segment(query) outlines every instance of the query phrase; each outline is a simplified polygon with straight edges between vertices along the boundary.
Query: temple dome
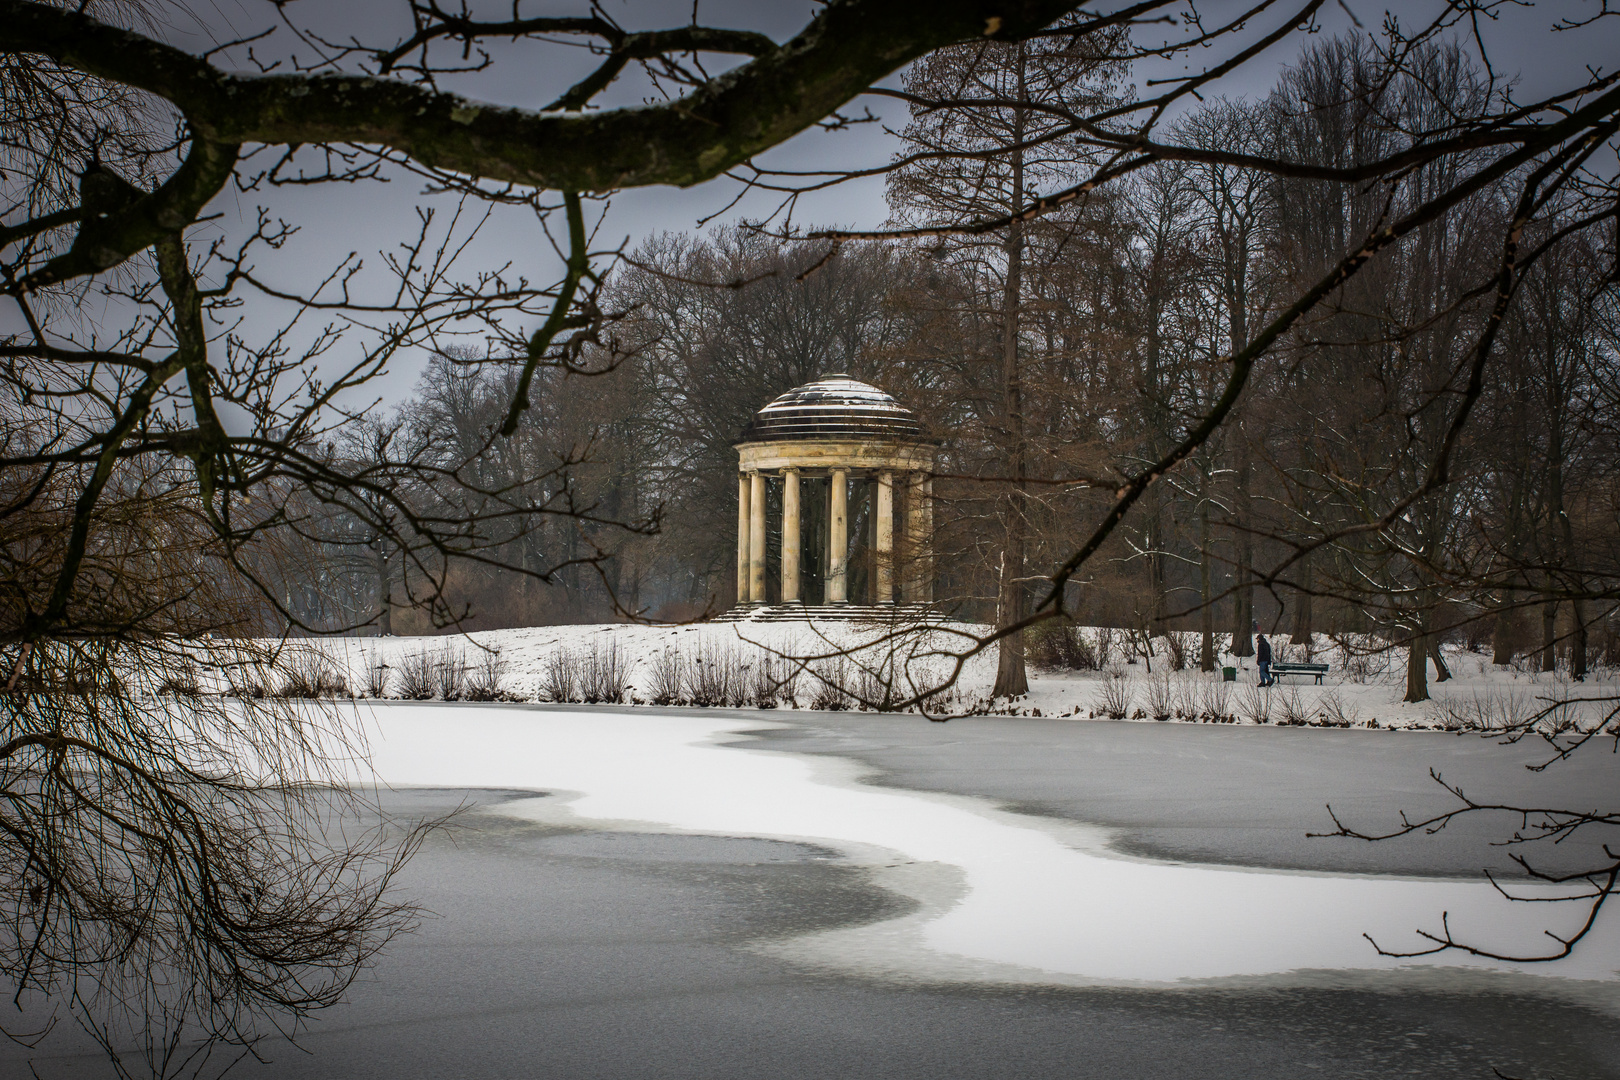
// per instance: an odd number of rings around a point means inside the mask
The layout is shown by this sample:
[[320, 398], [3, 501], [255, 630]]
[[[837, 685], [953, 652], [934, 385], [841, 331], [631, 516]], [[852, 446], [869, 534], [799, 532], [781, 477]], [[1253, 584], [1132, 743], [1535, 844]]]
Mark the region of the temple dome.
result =
[[787, 391], [759, 410], [744, 430], [737, 443], [783, 440], [846, 439], [853, 437], [874, 437], [908, 441], [924, 441], [918, 416], [880, 388], [838, 372]]

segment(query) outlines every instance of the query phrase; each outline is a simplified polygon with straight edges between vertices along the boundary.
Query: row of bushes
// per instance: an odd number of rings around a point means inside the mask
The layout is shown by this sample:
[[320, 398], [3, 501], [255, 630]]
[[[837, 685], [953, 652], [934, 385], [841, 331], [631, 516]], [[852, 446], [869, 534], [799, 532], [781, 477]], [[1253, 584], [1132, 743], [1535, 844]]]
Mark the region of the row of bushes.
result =
[[[810, 662], [795, 661], [761, 649], [746, 651], [733, 647], [701, 646], [690, 656], [671, 646], [646, 658], [645, 699], [635, 693], [632, 675], [638, 663], [617, 640], [608, 639], [574, 649], [560, 649], [546, 656], [536, 687], [542, 700], [563, 703], [618, 703], [726, 707], [892, 710], [916, 695], [918, 686], [893, 676], [894, 664], [869, 665], [844, 655]], [[283, 650], [273, 667], [261, 673], [228, 675], [230, 696], [261, 699], [388, 698], [418, 701], [521, 701], [527, 698], [507, 687], [508, 664], [496, 650], [469, 655], [465, 649], [448, 647], [404, 655], [393, 665], [367, 660], [364, 687], [353, 687], [342, 667], [324, 652], [310, 647]], [[176, 671], [157, 688], [162, 695], [194, 696], [203, 693], [194, 670]], [[929, 696], [929, 706], [945, 709], [959, 696], [953, 688]]]
[[483, 651], [471, 659], [465, 650], [447, 647], [435, 652], [419, 652], [403, 656], [395, 668], [380, 664], [367, 666], [367, 695], [377, 698], [395, 696], [407, 700], [473, 701], [478, 702], [522, 700], [503, 686], [508, 667], [498, 650]]
[[[1026, 639], [1027, 658], [1034, 667], [1051, 670], [1104, 671], [1117, 663], [1134, 664], [1145, 658], [1150, 669], [1156, 659], [1177, 672], [1198, 666], [1201, 635], [1189, 632], [1169, 632], [1154, 638], [1142, 631], [1103, 627], [1090, 630], [1064, 622], [1050, 622], [1039, 625], [1028, 632]], [[1217, 656], [1221, 654], [1229, 639], [1227, 635], [1215, 635], [1214, 648]]]
[[[1117, 719], [1183, 720], [1188, 722], [1271, 724], [1281, 726], [1348, 727], [1377, 726], [1377, 720], [1363, 720], [1360, 708], [1331, 687], [1315, 690], [1295, 685], [1279, 685], [1268, 690], [1250, 682], [1235, 684], [1193, 674], [1164, 673], [1132, 680], [1116, 665], [1099, 681], [1091, 715]], [[1421, 727], [1435, 730], [1480, 732], [1530, 730], [1548, 734], [1593, 730], [1610, 721], [1613, 702], [1599, 690], [1586, 695], [1569, 688], [1551, 693], [1513, 686], [1476, 689], [1464, 694], [1437, 694]]]
[[[272, 666], [231, 669], [224, 673], [225, 692], [230, 696], [254, 699], [388, 698], [455, 701], [509, 701], [522, 699], [504, 686], [508, 666], [497, 651], [487, 651], [470, 658], [466, 650], [448, 647], [408, 654], [395, 665], [367, 662], [364, 687], [353, 687], [343, 667], [320, 649], [299, 647], [282, 650]], [[183, 664], [160, 678], [155, 692], [170, 696], [198, 696], [206, 692], [194, 667]]]
[[[893, 665], [870, 665], [842, 656], [816, 661], [798, 661], [761, 649], [749, 651], [733, 647], [701, 646], [690, 656], [675, 647], [666, 648], [646, 658], [645, 699], [632, 693], [631, 674], [635, 664], [616, 641], [594, 643], [577, 651], [560, 650], [547, 658], [538, 688], [545, 699], [557, 702], [600, 703], [626, 702], [705, 707], [808, 708], [837, 711], [853, 709], [892, 710], [915, 695], [915, 689], [892, 676]], [[945, 707], [955, 694], [951, 690], [930, 698], [930, 705]]]
[[1348, 727], [1359, 723], [1359, 710], [1331, 687], [1312, 698], [1298, 686], [1279, 686], [1273, 691], [1251, 683], [1238, 684], [1192, 674], [1161, 673], [1138, 680], [1129, 679], [1119, 667], [1108, 670], [1098, 685], [1093, 714], [1113, 719], [1181, 720], [1190, 722], [1267, 724]]

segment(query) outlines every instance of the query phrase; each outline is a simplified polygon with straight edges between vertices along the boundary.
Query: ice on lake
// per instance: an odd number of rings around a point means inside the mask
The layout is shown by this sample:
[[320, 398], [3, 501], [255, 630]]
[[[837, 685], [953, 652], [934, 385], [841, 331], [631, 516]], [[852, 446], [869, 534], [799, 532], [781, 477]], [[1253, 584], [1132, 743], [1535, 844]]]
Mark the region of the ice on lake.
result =
[[393, 786], [504, 788], [546, 791], [550, 797], [502, 803], [504, 812], [595, 827], [802, 840], [837, 850], [872, 867], [880, 882], [916, 898], [917, 911], [894, 920], [768, 946], [805, 962], [887, 976], [1048, 983], [1130, 983], [1145, 984], [1410, 967], [1513, 971], [1580, 980], [1616, 980], [1620, 919], [1606, 910], [1577, 956], [1551, 967], [1481, 959], [1454, 952], [1412, 961], [1378, 956], [1365, 934], [1391, 950], [1422, 948], [1416, 929], [1439, 930], [1444, 912], [1454, 935], [1509, 952], [1541, 953], [1553, 944], [1544, 931], [1568, 935], [1585, 912], [1580, 905], [1514, 904], [1483, 881], [1269, 871], [1145, 860], [1111, 852], [1105, 830], [1006, 812], [985, 800], [867, 786], [854, 762], [749, 748], [740, 733], [769, 725], [744, 715], [390, 704], [357, 707], [369, 734], [373, 777]]

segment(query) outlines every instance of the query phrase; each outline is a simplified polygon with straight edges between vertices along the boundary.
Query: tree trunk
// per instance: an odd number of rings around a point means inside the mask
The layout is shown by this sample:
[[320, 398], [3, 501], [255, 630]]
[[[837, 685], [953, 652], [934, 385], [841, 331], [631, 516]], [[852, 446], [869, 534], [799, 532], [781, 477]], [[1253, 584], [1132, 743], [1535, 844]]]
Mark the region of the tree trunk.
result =
[[1427, 685], [1427, 662], [1430, 651], [1428, 636], [1426, 632], [1426, 614], [1419, 612], [1412, 628], [1407, 669], [1407, 690], [1403, 701], [1413, 703], [1428, 700], [1429, 696]]
[[[998, 592], [1002, 628], [1020, 622], [1026, 615], [1025, 555], [1027, 501], [1025, 437], [1018, 344], [1024, 250], [1023, 222], [1015, 221], [1008, 226], [1004, 246], [1006, 265], [1002, 310], [1002, 354], [1003, 418], [1010, 478], [1005, 507], [1005, 539]], [[1023, 631], [1019, 630], [1000, 639], [998, 666], [992, 697], [1019, 696], [1028, 692]], [[1010, 159], [1012, 174], [1010, 201], [1014, 210], [1024, 204], [1024, 166], [1022, 149], [1014, 149]], [[1024, 46], [1020, 43], [1016, 62], [1020, 102], [1026, 95]], [[1014, 111], [1013, 146], [1022, 142], [1025, 109], [1019, 108]]]
[[1235, 586], [1233, 596], [1233, 631], [1231, 651], [1235, 656], [1246, 657], [1254, 655], [1252, 632], [1253, 618], [1252, 596], [1253, 588], [1250, 576], [1250, 567], [1252, 560], [1252, 539], [1248, 529], [1247, 501], [1251, 464], [1248, 444], [1239, 431], [1239, 460], [1234, 497], [1234, 507], [1236, 532]]
[[1493, 663], [1497, 665], [1507, 665], [1511, 663], [1514, 653], [1514, 593], [1504, 589], [1493, 623]]
[[1547, 601], [1542, 604], [1542, 627], [1541, 660], [1540, 669], [1545, 672], [1553, 672], [1556, 667], [1556, 627], [1557, 601]]
[[1200, 501], [1199, 534], [1200, 558], [1200, 616], [1201, 634], [1200, 671], [1211, 672], [1215, 669], [1214, 631], [1214, 613], [1211, 600], [1212, 586], [1212, 569], [1209, 551], [1209, 517], [1208, 498]]
[[377, 632], [379, 636], [392, 636], [391, 565], [386, 541], [379, 537], [375, 544], [375, 569], [377, 577], [377, 593], [378, 603]]
[[1584, 680], [1588, 672], [1587, 666], [1588, 632], [1585, 601], [1575, 598], [1571, 603], [1574, 624], [1570, 644], [1570, 676], [1577, 680]]
[[1314, 576], [1312, 559], [1307, 555], [1301, 562], [1301, 573], [1303, 588], [1296, 593], [1296, 608], [1294, 625], [1291, 637], [1291, 643], [1304, 645], [1310, 649], [1314, 633], [1313, 614], [1313, 600]]
[[1430, 635], [1428, 639], [1429, 645], [1429, 656], [1435, 665], [1436, 673], [1436, 682], [1442, 683], [1451, 679], [1452, 675], [1443, 658], [1438, 635]]
[[[1587, 673], [1586, 657], [1587, 645], [1587, 631], [1584, 601], [1573, 597], [1572, 604], [1573, 630], [1570, 641], [1570, 657], [1569, 666], [1571, 678], [1583, 681]], [[1562, 505], [1561, 471], [1557, 477], [1558, 483], [1554, 493], [1557, 500], [1557, 516], [1561, 526], [1562, 540], [1562, 553], [1566, 566], [1578, 563], [1571, 520]], [[1584, 582], [1579, 582], [1580, 587], [1584, 587]]]
[[1161, 485], [1155, 485], [1148, 490], [1150, 501], [1147, 514], [1147, 558], [1149, 598], [1148, 629], [1150, 637], [1166, 635], [1165, 614], [1167, 610], [1165, 561], [1164, 556], [1164, 513]]

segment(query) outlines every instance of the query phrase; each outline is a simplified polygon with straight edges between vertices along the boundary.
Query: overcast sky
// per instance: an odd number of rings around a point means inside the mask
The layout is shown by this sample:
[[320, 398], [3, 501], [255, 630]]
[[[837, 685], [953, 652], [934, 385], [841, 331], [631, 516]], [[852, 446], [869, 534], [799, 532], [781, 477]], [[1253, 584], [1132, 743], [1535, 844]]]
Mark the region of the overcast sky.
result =
[[[343, 185], [248, 193], [228, 190], [213, 208], [223, 215], [215, 227], [231, 234], [249, 227], [260, 204], [301, 226], [304, 232], [284, 252], [259, 264], [267, 279], [290, 289], [305, 287], [352, 250], [366, 256], [370, 266], [414, 231], [418, 206], [450, 210], [451, 198], [423, 195], [421, 181], [401, 176], [387, 184]], [[1508, 7], [1481, 27], [1497, 71], [1518, 76], [1523, 100], [1580, 81], [1583, 67], [1611, 68], [1620, 54], [1620, 18], [1576, 33], [1550, 33], [1555, 20], [1596, 12], [1599, 0], [1566, 0], [1560, 3]], [[492, 44], [495, 63], [489, 71], [445, 79], [446, 88], [498, 104], [539, 107], [585, 74], [597, 61], [585, 51], [550, 44]], [[735, 183], [722, 179], [685, 190], [662, 187], [624, 192], [614, 197], [596, 246], [610, 247], [666, 230], [693, 230], [700, 218], [720, 212], [738, 192]], [[404, 0], [304, 0], [289, 6], [294, 18], [330, 38], [392, 44], [408, 31]], [[532, 281], [551, 280], [560, 269], [532, 215], [507, 209], [485, 228], [466, 253], [467, 269], [509, 265]], [[896, 149], [895, 139], [876, 124], [835, 133], [810, 131], [766, 155], [767, 164], [785, 168], [870, 165], [886, 160]], [[195, 51], [277, 25], [272, 8], [263, 0], [192, 0], [191, 14], [175, 14], [162, 33], [176, 44]], [[781, 42], [788, 39], [812, 18], [817, 6], [802, 0], [701, 0], [697, 18], [708, 25], [759, 30]], [[797, 222], [866, 227], [880, 226], [887, 214], [881, 179], [849, 184], [802, 199], [795, 216]], [[1374, 32], [1394, 13], [1406, 27], [1432, 16], [1437, 4], [1418, 2], [1387, 6], [1353, 0], [1325, 4], [1315, 32], [1328, 35], [1351, 29], [1354, 20]], [[1287, 39], [1207, 92], [1235, 98], [1263, 96], [1311, 38], [1301, 32]], [[627, 29], [679, 26], [692, 18], [691, 0], [605, 0], [607, 8]], [[1182, 56], [1172, 67], [1133, 72], [1133, 83], [1220, 63], [1234, 46]], [[597, 99], [605, 107], [632, 105], [651, 98], [655, 89], [633, 73]], [[260, 60], [310, 52], [283, 27], [252, 47]], [[419, 369], [419, 359], [397, 363], [378, 391], [389, 402], [407, 395]], [[584, 0], [547, 0], [523, 5], [523, 14], [582, 14]], [[774, 200], [751, 195], [717, 220], [758, 217], [775, 207]], [[892, 127], [903, 123], [903, 111], [886, 99], [869, 98], [850, 107], [857, 112], [868, 105]], [[1254, 2], [1199, 4], [1206, 28]], [[1155, 43], [1191, 32], [1185, 23], [1140, 29], [1138, 39]], [[490, 0], [473, 6], [491, 18], [509, 17], [507, 0]], [[1262, 36], [1277, 25], [1278, 16], [1256, 20], [1240, 40]], [[248, 67], [244, 49], [219, 56], [221, 66]], [[711, 71], [722, 70], [736, 58], [704, 57]]]

